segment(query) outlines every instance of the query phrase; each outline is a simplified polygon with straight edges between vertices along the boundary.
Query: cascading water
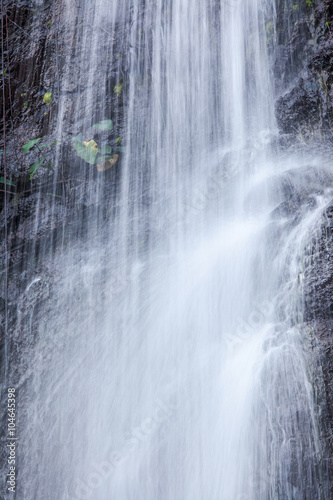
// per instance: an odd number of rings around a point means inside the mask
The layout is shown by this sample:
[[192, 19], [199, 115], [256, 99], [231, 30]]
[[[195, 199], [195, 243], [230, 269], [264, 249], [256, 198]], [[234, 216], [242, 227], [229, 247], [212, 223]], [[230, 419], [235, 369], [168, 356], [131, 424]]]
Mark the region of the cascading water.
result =
[[[266, 37], [267, 22], [274, 24], [274, 0], [197, 0], [113, 1], [91, 0], [78, 5], [68, 0], [63, 16], [69, 18], [67, 72], [62, 78], [58, 126], [59, 140], [67, 130], [68, 110], [67, 91], [84, 83], [88, 91], [76, 100], [74, 127], [84, 135], [95, 120], [112, 118], [115, 124], [124, 117], [123, 143], [126, 147], [117, 184], [108, 205], [112, 216], [105, 220], [98, 211], [87, 220], [82, 213], [78, 217], [85, 229], [81, 243], [74, 239], [57, 252], [54, 264], [61, 276], [47, 301], [38, 326], [38, 341], [27, 371], [23, 371], [20, 395], [25, 402], [24, 427], [21, 431], [19, 497], [23, 499], [249, 500], [325, 498], [321, 475], [316, 419], [304, 332], [300, 329], [302, 309], [300, 284], [302, 257], [309, 229], [326, 203], [324, 194], [311, 207], [305, 206], [298, 220], [282, 209], [299, 188], [296, 160], [281, 159], [271, 146], [274, 133], [274, 99]], [[107, 176], [90, 190], [89, 197], [104, 199]], [[110, 107], [115, 98], [126, 100], [123, 107]], [[309, 173], [316, 179], [316, 165], [313, 161]], [[64, 160], [59, 154], [58, 171]]]

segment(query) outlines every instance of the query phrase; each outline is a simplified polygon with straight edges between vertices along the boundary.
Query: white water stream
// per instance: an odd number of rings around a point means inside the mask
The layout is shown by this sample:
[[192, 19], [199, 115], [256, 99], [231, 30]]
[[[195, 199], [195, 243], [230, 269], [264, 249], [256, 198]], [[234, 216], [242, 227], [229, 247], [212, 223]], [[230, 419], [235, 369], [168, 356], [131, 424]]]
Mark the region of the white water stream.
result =
[[[22, 499], [29, 500], [273, 500], [321, 499], [318, 463], [319, 452], [312, 389], [307, 366], [306, 344], [301, 329], [301, 263], [308, 232], [327, 200], [318, 197], [317, 208], [303, 212], [300, 223], [288, 226], [288, 215], [271, 213], [295, 191], [287, 173], [303, 166], [272, 153], [270, 142], [275, 133], [274, 96], [267, 50], [267, 23], [274, 25], [274, 0], [133, 0], [88, 0], [84, 5], [83, 24], [72, 36], [78, 64], [90, 91], [82, 96], [80, 105], [90, 120], [96, 98], [104, 111], [104, 119], [112, 118], [103, 79], [118, 56], [128, 59], [125, 146], [118, 193], [109, 203], [117, 209], [100, 235], [97, 220], [89, 219], [87, 240], [65, 248], [55, 258], [62, 277], [50, 300], [53, 307], [39, 327], [39, 339], [26, 392], [29, 401], [21, 453]], [[129, 53], [117, 54], [111, 40], [117, 33], [130, 40]], [[63, 15], [72, 19], [79, 12], [70, 0]], [[59, 137], [65, 124], [65, 104], [59, 118]], [[70, 63], [64, 82], [73, 77]], [[116, 31], [116, 22], [125, 27]]]

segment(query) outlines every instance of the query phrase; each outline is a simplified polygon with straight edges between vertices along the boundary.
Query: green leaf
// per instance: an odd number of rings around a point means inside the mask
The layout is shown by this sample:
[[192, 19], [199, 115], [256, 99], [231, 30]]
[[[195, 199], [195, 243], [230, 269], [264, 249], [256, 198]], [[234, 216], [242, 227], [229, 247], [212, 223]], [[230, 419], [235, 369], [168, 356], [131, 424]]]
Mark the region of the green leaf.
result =
[[29, 142], [22, 146], [23, 149], [26, 153], [36, 145], [42, 138], [36, 138], [38, 139], [30, 140]]
[[35, 164], [32, 164], [29, 170], [30, 174], [30, 179], [31, 181], [33, 177], [37, 171], [42, 165], [46, 159], [46, 157], [44, 157], [42, 158], [34, 163]]
[[[8, 179], [6, 179], [6, 184], [11, 186], [16, 187], [16, 186], [13, 182]], [[0, 177], [0, 183], [5, 184], [5, 179], [4, 177]]]
[[83, 141], [83, 136], [81, 132], [80, 134], [79, 134], [71, 139], [71, 142], [78, 143], [82, 143]]
[[114, 94], [118, 95], [116, 96], [118, 97], [120, 96], [122, 89], [123, 84], [121, 83], [116, 85], [115, 84], [114, 90]]
[[54, 142], [50, 144], [51, 143], [47, 143], [41, 144], [38, 146], [38, 149], [42, 149], [47, 147], [51, 147], [56, 145], [58, 141], [54, 141]]
[[96, 157], [98, 153], [97, 143], [95, 141], [91, 140], [92, 141], [82, 143], [76, 142], [74, 143], [74, 147], [78, 155], [78, 156], [91, 165], [95, 163]]
[[113, 124], [112, 120], [108, 119], [109, 120], [104, 120], [100, 122], [93, 125], [93, 128], [97, 130], [104, 131], [108, 131], [112, 130], [113, 126]]
[[45, 104], [50, 105], [52, 102], [52, 93], [50, 92], [48, 92], [44, 94], [43, 101]]
[[125, 153], [126, 151], [126, 147], [122, 146], [118, 146], [114, 148], [114, 151], [122, 153]]
[[[4, 154], [4, 150], [0, 150], [0, 155], [3, 154]], [[11, 151], [7, 149], [6, 152], [6, 154], [9, 154], [10, 152]]]
[[103, 156], [110, 154], [112, 151], [112, 147], [108, 145], [104, 146], [102, 146], [99, 152]]

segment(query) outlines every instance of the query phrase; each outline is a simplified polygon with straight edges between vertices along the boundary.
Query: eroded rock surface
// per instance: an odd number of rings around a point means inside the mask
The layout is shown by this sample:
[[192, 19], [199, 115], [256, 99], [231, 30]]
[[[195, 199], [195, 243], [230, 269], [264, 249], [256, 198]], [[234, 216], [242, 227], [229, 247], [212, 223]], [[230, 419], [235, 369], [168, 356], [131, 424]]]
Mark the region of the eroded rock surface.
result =
[[276, 117], [280, 131], [300, 140], [317, 140], [328, 139], [332, 141], [333, 119], [333, 4], [329, 0], [287, 3], [278, 2], [277, 40], [278, 46], [275, 69], [278, 97], [276, 103]]

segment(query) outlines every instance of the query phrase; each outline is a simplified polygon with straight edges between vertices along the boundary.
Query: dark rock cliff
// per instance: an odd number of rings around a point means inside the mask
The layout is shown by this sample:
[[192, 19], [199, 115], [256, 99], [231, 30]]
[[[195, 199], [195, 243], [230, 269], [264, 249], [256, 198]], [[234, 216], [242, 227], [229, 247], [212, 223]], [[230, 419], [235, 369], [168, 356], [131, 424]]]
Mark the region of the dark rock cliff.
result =
[[[98, 215], [99, 226], [94, 231], [104, 233], [101, 229], [113, 215], [114, 206], [110, 202], [118, 185], [121, 156], [114, 168], [104, 172], [80, 159], [73, 148], [72, 137], [83, 132], [88, 140], [104, 139], [113, 145], [119, 136], [123, 137], [124, 111], [123, 103], [126, 95], [126, 57], [119, 57], [108, 73], [104, 84], [109, 88], [108, 101], [100, 104], [107, 109], [108, 117], [101, 114], [98, 85], [93, 91], [93, 112], [86, 108], [88, 85], [84, 75], [92, 54], [82, 54], [80, 40], [84, 28], [91, 37], [90, 13], [83, 12], [77, 4], [60, 0], [48, 0], [42, 3], [28, 0], [5, 0], [2, 16], [2, 28], [4, 48], [4, 74], [0, 75], [0, 109], [3, 109], [3, 89], [5, 97], [5, 120], [0, 120], [0, 331], [1, 422], [5, 417], [3, 400], [5, 396], [5, 371], [8, 366], [8, 383], [20, 392], [30, 377], [27, 364], [38, 338], [36, 325], [41, 321], [40, 310], [50, 310], [53, 284], [59, 281], [60, 273], [53, 260], [55, 250], [63, 248], [86, 232], [90, 213]], [[110, 43], [119, 44], [119, 54], [126, 54], [128, 47], [128, 35], [120, 24], [118, 41], [112, 41], [105, 25], [100, 46], [102, 53]], [[85, 113], [96, 122], [105, 118], [112, 118], [113, 130], [105, 132], [95, 132], [89, 122], [86, 126]], [[26, 153], [21, 146], [38, 137], [43, 148], [33, 147]], [[116, 95], [113, 90], [118, 81], [119, 73], [123, 74], [121, 95]], [[31, 169], [42, 157], [46, 159], [33, 175]], [[20, 401], [20, 418], [24, 418], [23, 389]], [[75, 10], [75, 16], [66, 16], [66, 5]], [[0, 461], [5, 465], [5, 447], [1, 446]], [[1, 437], [6, 428], [3, 421]], [[44, 98], [47, 93], [52, 99]], [[4, 185], [5, 171], [7, 180]]]
[[[88, 38], [97, 35], [92, 32], [91, 21], [92, 12], [87, 12], [76, 2], [69, 3], [62, 0], [39, 2], [27, 0], [5, 0], [2, 27], [4, 50], [4, 73], [0, 78], [0, 109], [3, 109], [3, 83], [5, 100], [5, 119], [0, 121], [0, 260], [1, 266], [0, 299], [0, 328], [4, 329], [6, 293], [8, 306], [8, 337], [12, 338], [19, 313], [19, 300], [29, 282], [42, 267], [45, 273], [55, 249], [80, 236], [86, 229], [89, 214], [93, 212], [98, 214], [101, 225], [112, 216], [114, 207], [109, 204], [117, 187], [122, 154], [113, 169], [102, 172], [76, 155], [72, 141], [73, 137], [82, 132], [87, 140], [104, 140], [114, 146], [123, 134], [125, 115], [124, 104], [127, 89], [126, 74], [129, 34], [119, 22], [117, 36], [113, 38], [106, 25], [100, 27], [98, 46], [101, 53], [106, 55], [110, 43], [119, 55], [106, 74], [101, 72], [101, 86], [96, 85], [92, 92], [86, 74], [94, 56], [82, 48], [81, 39], [84, 33]], [[105, 118], [112, 118], [113, 128], [105, 132], [95, 131], [91, 124]], [[42, 139], [26, 153], [21, 147], [37, 137]], [[4, 342], [1, 346], [1, 375], [4, 369]], [[101, 99], [99, 89], [106, 86], [106, 101]], [[121, 74], [121, 92], [116, 93], [114, 89], [118, 82]], [[16, 356], [19, 351], [14, 341], [12, 345]], [[68, 7], [74, 11], [72, 16], [68, 16]], [[8, 270], [7, 280], [3, 271], [6, 266]], [[88, 100], [93, 109], [87, 109]], [[8, 181], [4, 185], [4, 175]], [[106, 177], [109, 182], [101, 182]]]
[[[328, 169], [332, 170], [333, 116], [333, 3], [329, 0], [304, 1], [295, 2], [278, 2], [277, 17], [277, 49], [274, 69], [277, 96], [276, 105], [276, 116], [282, 144], [293, 149], [304, 149], [319, 153], [325, 149]], [[312, 378], [317, 407], [318, 425], [322, 451], [321, 464], [323, 483], [323, 498], [333, 498], [333, 345], [332, 341], [333, 325], [333, 199], [324, 210], [315, 227], [310, 230], [308, 247], [305, 252], [303, 283], [304, 311], [304, 336], [309, 339], [313, 355]]]
[[[330, 150], [333, 139], [333, 4], [330, 0], [316, 1], [304, 1], [295, 2], [278, 2], [277, 19], [277, 55], [274, 69], [277, 86], [276, 115], [281, 137], [290, 146], [300, 148], [311, 148], [315, 151], [326, 150], [329, 168], [332, 169], [332, 154]], [[325, 484], [324, 498], [332, 498], [333, 492], [333, 347], [332, 339], [333, 327], [333, 201], [327, 206], [318, 222], [313, 235], [309, 234], [310, 243], [306, 251], [305, 265], [303, 281], [304, 305], [304, 326], [311, 343], [313, 354], [313, 380], [318, 412], [318, 425], [321, 443], [323, 484]]]
[[276, 100], [276, 116], [278, 125], [281, 132], [290, 136], [290, 140], [309, 141], [327, 139], [332, 141], [333, 121], [333, 3], [329, 0], [301, 0], [297, 2], [283, 1], [278, 0], [277, 12], [276, 57], [274, 71], [277, 88], [277, 95], [282, 94]]
[[304, 294], [304, 331], [310, 340], [313, 356], [312, 374], [318, 412], [318, 424], [322, 453], [322, 471], [327, 489], [325, 498], [331, 498], [333, 494], [333, 357], [333, 345], [332, 341], [333, 329], [333, 207], [330, 203], [322, 214], [322, 216], [317, 225], [313, 230], [306, 253], [304, 272], [303, 290]]

